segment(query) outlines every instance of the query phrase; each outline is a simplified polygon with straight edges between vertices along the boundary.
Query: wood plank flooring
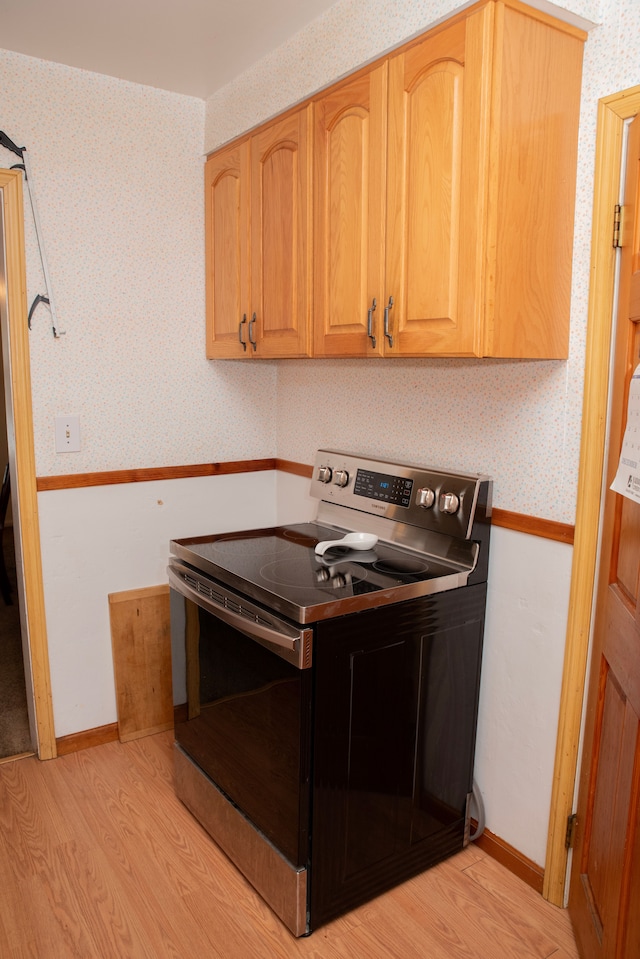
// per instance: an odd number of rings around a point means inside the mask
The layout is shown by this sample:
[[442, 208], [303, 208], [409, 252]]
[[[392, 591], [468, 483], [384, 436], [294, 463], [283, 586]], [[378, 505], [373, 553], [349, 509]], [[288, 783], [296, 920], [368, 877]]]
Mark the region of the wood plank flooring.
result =
[[545, 902], [538, 894], [474, 846], [307, 937], [295, 940], [174, 796], [172, 777], [172, 732], [167, 732], [126, 743], [110, 743], [43, 763], [32, 757], [0, 766], [0, 957], [15, 959], [272, 959], [505, 959], [579, 959], [567, 913]]

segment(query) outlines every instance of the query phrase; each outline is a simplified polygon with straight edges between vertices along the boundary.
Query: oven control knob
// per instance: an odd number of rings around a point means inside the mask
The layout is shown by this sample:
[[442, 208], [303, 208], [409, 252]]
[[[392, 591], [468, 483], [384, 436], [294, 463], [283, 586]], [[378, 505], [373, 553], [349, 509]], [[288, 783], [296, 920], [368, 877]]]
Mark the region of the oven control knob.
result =
[[457, 494], [451, 492], [447, 492], [440, 495], [439, 507], [442, 512], [449, 514], [454, 514], [458, 511], [460, 504], [460, 500]]
[[435, 492], [430, 488], [422, 488], [417, 491], [417, 505], [425, 509], [429, 509], [434, 505], [435, 499]]
[[334, 475], [334, 484], [342, 488], [347, 486], [349, 481], [349, 473], [345, 470], [337, 470]]
[[332, 477], [332, 471], [330, 467], [326, 466], [320, 466], [318, 473], [318, 480], [322, 483], [326, 484], [330, 482]]

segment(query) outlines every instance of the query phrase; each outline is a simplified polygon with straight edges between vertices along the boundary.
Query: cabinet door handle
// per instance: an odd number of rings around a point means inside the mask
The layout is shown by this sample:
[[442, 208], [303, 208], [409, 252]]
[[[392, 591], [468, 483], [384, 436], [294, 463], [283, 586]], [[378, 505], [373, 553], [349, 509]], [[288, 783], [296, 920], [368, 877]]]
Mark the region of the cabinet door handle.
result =
[[373, 313], [376, 309], [377, 303], [375, 296], [372, 301], [372, 304], [367, 314], [367, 336], [371, 341], [371, 345], [374, 350], [376, 346], [376, 337], [373, 332]]
[[238, 333], [239, 342], [242, 346], [244, 351], [246, 352], [246, 342], [243, 338], [243, 326], [247, 321], [246, 312], [239, 324]]
[[384, 335], [387, 339], [390, 347], [393, 347], [393, 337], [389, 330], [389, 313], [392, 308], [394, 304], [393, 296], [390, 296], [388, 303], [384, 310]]
[[256, 351], [257, 345], [256, 341], [253, 335], [253, 329], [256, 322], [256, 313], [254, 312], [251, 320], [249, 324], [248, 331], [249, 341], [251, 344], [254, 352]]

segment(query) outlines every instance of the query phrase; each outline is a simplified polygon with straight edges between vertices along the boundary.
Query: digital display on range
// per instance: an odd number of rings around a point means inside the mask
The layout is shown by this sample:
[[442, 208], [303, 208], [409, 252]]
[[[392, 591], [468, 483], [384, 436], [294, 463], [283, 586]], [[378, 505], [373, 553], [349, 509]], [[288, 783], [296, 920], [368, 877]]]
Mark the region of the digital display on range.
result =
[[354, 489], [354, 494], [393, 505], [405, 507], [410, 507], [413, 480], [387, 474], [383, 474], [363, 469], [358, 469], [355, 480]]

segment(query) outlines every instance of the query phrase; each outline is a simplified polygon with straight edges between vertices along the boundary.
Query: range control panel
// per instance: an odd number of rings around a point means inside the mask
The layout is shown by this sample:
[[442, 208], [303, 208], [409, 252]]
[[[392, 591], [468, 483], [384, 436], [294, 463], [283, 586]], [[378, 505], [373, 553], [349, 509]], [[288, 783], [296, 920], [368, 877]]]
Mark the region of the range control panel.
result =
[[480, 498], [486, 511], [490, 513], [491, 481], [487, 476], [425, 468], [404, 464], [386, 462], [363, 456], [328, 450], [319, 450], [316, 456], [311, 484], [311, 494], [322, 501], [376, 515], [392, 520], [466, 539], [470, 536], [476, 507]]
[[409, 478], [400, 477], [387, 473], [380, 473], [366, 469], [358, 469], [354, 481], [354, 487], [353, 491], [355, 495], [363, 496], [379, 502], [388, 503], [406, 508], [410, 506], [414, 481]]

